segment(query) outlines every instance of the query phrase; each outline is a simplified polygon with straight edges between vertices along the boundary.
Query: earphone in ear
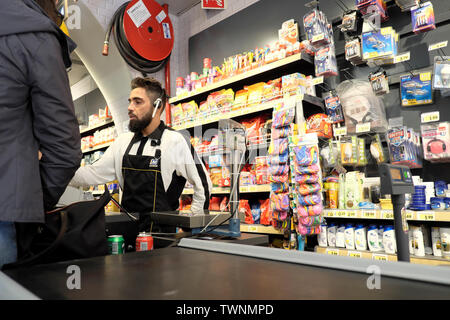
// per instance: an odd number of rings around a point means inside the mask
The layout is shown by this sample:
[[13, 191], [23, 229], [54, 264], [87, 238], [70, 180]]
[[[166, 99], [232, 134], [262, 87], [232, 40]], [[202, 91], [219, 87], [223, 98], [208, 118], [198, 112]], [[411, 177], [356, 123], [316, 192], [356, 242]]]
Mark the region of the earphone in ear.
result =
[[162, 103], [162, 99], [163, 93], [160, 97], [155, 100], [154, 105], [154, 111], [152, 117], [154, 118], [158, 109], [161, 107]]

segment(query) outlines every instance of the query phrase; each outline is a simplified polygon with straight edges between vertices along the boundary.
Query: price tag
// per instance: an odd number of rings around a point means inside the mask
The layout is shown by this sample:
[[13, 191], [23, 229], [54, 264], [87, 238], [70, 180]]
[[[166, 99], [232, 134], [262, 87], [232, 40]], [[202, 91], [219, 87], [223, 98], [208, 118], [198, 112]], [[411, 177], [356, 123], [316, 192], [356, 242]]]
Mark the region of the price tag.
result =
[[355, 210], [347, 210], [346, 212], [346, 216], [349, 218], [356, 218], [357, 215]]
[[388, 261], [388, 259], [387, 255], [377, 254], [373, 254], [372, 257], [373, 260], [382, 261]]
[[394, 219], [394, 213], [392, 212], [383, 212], [383, 219]]
[[335, 215], [334, 211], [328, 211], [327, 214], [328, 217], [334, 217]]
[[346, 212], [344, 211], [337, 211], [336, 213], [336, 217], [346, 217]]
[[335, 137], [340, 136], [348, 135], [347, 134], [347, 129], [345, 126], [343, 127], [334, 128], [334, 135]]
[[447, 47], [448, 41], [444, 41], [442, 42], [441, 42], [430, 45], [428, 51], [438, 50], [436, 49], [438, 49]]
[[313, 78], [312, 82], [314, 86], [315, 85], [322, 84], [323, 82], [324, 77], [322, 76], [314, 78]]
[[419, 218], [418, 220], [427, 221], [435, 221], [435, 213], [433, 212], [428, 212], [426, 213], [420, 213], [418, 214]]
[[339, 250], [337, 249], [327, 249], [326, 252], [327, 254], [337, 256], [339, 255]]
[[376, 217], [376, 211], [374, 210], [363, 210], [362, 213], [362, 217], [364, 218], [371, 219], [375, 219]]
[[257, 229], [259, 229], [255, 226], [249, 226], [249, 228], [248, 228], [250, 232], [257, 232]]
[[409, 51], [405, 53], [400, 55], [397, 55], [394, 60], [394, 63], [396, 63], [408, 61], [410, 60], [410, 53]]
[[361, 252], [351, 251], [349, 251], [348, 254], [349, 257], [360, 258], [362, 258], [362, 256]]
[[413, 220], [414, 218], [413, 213], [411, 212], [407, 212], [406, 215], [406, 219], [409, 220]]
[[439, 111], [435, 111], [435, 112], [422, 113], [421, 116], [421, 121], [422, 123], [426, 123], [430, 122], [439, 121], [440, 119], [440, 115]]
[[362, 133], [369, 132], [371, 127], [370, 122], [366, 122], [368, 123], [364, 123], [358, 124], [356, 126], [356, 133]]
[[248, 187], [244, 186], [242, 187], [240, 187], [240, 192], [244, 192], [242, 193], [248, 192]]
[[318, 41], [323, 40], [325, 36], [324, 33], [320, 33], [322, 34], [317, 35], [312, 38], [312, 42], [314, 42]]

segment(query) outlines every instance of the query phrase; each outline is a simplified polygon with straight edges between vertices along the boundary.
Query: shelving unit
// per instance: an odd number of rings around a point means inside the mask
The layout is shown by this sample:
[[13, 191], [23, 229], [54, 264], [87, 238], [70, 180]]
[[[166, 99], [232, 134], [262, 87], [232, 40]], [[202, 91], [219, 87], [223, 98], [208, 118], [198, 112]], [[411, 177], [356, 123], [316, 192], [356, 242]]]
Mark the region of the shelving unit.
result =
[[86, 128], [82, 130], [80, 130], [80, 133], [82, 136], [87, 135], [96, 131], [97, 130], [105, 128], [110, 126], [114, 124], [114, 121], [111, 119], [107, 119], [105, 120], [104, 120], [99, 124], [95, 126]]
[[[240, 187], [240, 193], [259, 193], [270, 192], [271, 189], [270, 184], [266, 184], [268, 185], [262, 185], [244, 186]], [[223, 188], [217, 187], [212, 189], [211, 194], [229, 194], [230, 192], [230, 188]], [[186, 195], [192, 195], [194, 192], [194, 190], [189, 188], [190, 189], [184, 189], [183, 193], [181, 194]]]
[[250, 224], [241, 224], [240, 229], [241, 232], [253, 233], [270, 234], [279, 235], [283, 235], [283, 231], [273, 228], [275, 227], [269, 226]]
[[[372, 210], [350, 209], [324, 209], [323, 214], [324, 218], [336, 218], [359, 219], [368, 219], [389, 220], [393, 220], [393, 210]], [[437, 211], [433, 210], [421, 211], [416, 211], [406, 210], [406, 219], [412, 221], [429, 221], [446, 222], [450, 222], [450, 211]]]
[[85, 154], [99, 150], [104, 149], [110, 146], [114, 142], [107, 142], [109, 143], [102, 144], [92, 148], [83, 151], [82, 150], [83, 154]]
[[282, 71], [287, 68], [291, 68], [296, 66], [300, 67], [306, 63], [312, 65], [314, 60], [307, 53], [299, 53], [283, 59], [273, 62], [252, 70], [236, 75], [209, 85], [200, 89], [198, 89], [193, 92], [175, 97], [169, 100], [170, 105], [198, 98], [203, 94], [208, 93], [214, 90], [218, 90], [230, 85], [239, 85], [244, 82], [258, 81], [258, 78], [266, 76], [269, 77], [273, 71]]
[[[378, 253], [368, 251], [348, 250], [344, 248], [332, 248], [315, 246], [315, 252], [323, 254], [328, 254], [338, 256], [345, 256], [357, 258], [362, 258], [375, 260], [380, 261], [397, 261], [397, 255], [388, 254], [381, 252], [376, 252]], [[410, 259], [411, 263], [419, 264], [432, 265], [437, 265], [450, 266], [450, 261], [443, 258], [433, 256], [417, 257], [411, 255]]]

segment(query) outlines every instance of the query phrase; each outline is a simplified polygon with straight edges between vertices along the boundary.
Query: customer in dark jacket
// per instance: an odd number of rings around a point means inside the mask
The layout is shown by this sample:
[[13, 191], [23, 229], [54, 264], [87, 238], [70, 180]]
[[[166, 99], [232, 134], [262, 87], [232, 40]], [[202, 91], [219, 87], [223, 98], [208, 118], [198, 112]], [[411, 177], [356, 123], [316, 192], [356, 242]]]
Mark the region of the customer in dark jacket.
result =
[[[79, 166], [81, 158], [79, 130], [75, 115], [66, 68], [71, 67], [70, 52], [76, 45], [61, 31], [55, 21], [54, 0], [47, 0], [51, 5], [52, 10], [47, 9], [48, 15], [38, 4], [43, 5], [46, 0], [15, 0], [0, 2], [0, 266], [17, 260], [16, 237], [14, 222], [29, 223], [44, 223], [44, 212], [54, 207]], [[42, 159], [38, 161], [38, 150], [42, 151]]]

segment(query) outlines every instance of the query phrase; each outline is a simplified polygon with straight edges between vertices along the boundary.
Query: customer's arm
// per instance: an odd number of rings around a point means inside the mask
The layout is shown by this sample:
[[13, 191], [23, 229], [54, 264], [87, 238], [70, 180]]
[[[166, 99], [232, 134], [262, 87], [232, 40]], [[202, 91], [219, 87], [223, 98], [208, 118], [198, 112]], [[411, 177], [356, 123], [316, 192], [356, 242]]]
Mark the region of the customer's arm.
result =
[[80, 133], [74, 109], [67, 72], [61, 54], [61, 47], [55, 36], [49, 33], [40, 33], [39, 37], [41, 44], [38, 50], [32, 53], [31, 60], [28, 66], [28, 78], [31, 90], [31, 104], [33, 115], [33, 124], [34, 134], [39, 144], [39, 149], [43, 155], [40, 163], [40, 173], [44, 199], [45, 211], [53, 208], [64, 191], [79, 166], [82, 155], [80, 148]]

